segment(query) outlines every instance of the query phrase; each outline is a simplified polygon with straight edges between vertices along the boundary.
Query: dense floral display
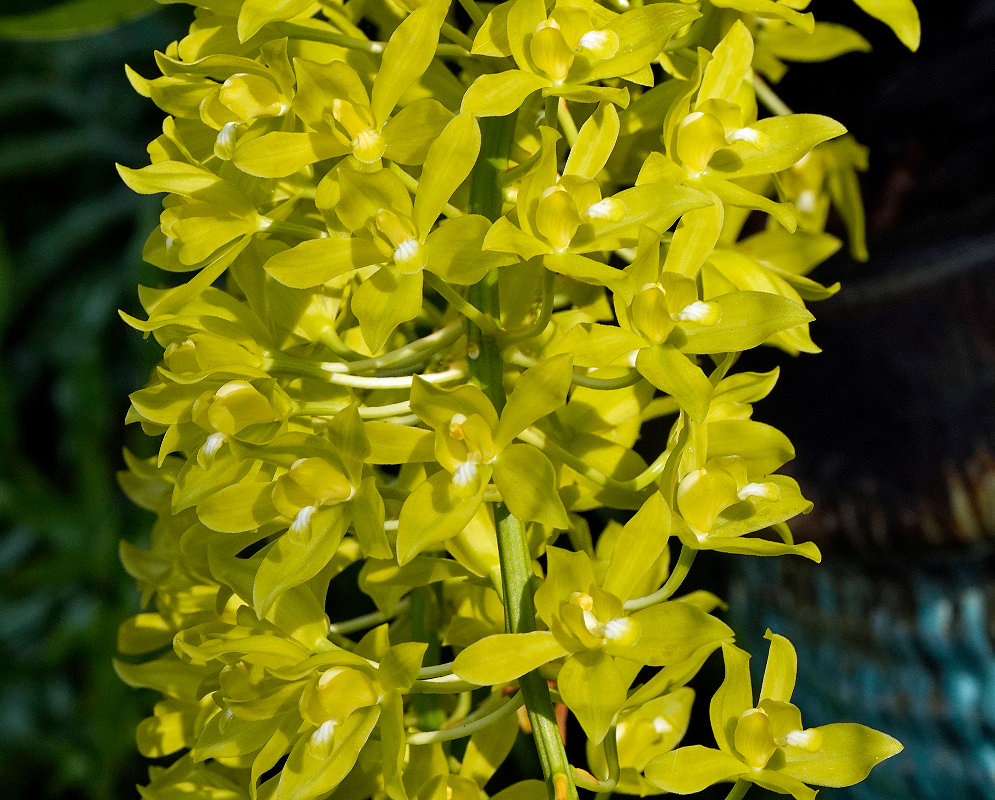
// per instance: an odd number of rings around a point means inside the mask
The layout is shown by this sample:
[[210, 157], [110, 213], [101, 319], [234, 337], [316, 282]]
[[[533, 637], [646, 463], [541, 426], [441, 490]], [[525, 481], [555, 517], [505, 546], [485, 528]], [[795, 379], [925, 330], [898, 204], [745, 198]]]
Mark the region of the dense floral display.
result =
[[[147, 319], [126, 319], [165, 348], [149, 386], [134, 393], [128, 419], [162, 440], [156, 458], [129, 457], [121, 482], [134, 501], [158, 515], [150, 550], [122, 544], [123, 563], [141, 587], [145, 609], [120, 628], [120, 677], [163, 696], [138, 731], [138, 747], [148, 757], [178, 756], [140, 791], [145, 798], [477, 800], [520, 736], [532, 735], [545, 774], [499, 789], [500, 800], [576, 799], [578, 787], [608, 794], [692, 793], [724, 781], [738, 798], [753, 784], [805, 800], [819, 787], [855, 784], [902, 746], [885, 734], [847, 722], [807, 729], [791, 699], [797, 662], [790, 642], [774, 633], [758, 701], [717, 596], [679, 591], [698, 551], [820, 559], [815, 545], [794, 543], [786, 522], [811, 508], [795, 481], [776, 472], [794, 453], [784, 434], [752, 418], [753, 405], [773, 390], [778, 374], [732, 371], [740, 352], [763, 345], [815, 354], [806, 304], [835, 293], [807, 276], [842, 243], [823, 229], [832, 208], [848, 227], [852, 253], [864, 258], [863, 217], [856, 176], [868, 157], [841, 125], [825, 116], [792, 113], [771, 89], [791, 61], [817, 61], [869, 47], [858, 32], [814, 19], [805, 0], [665, 2], [370, 0], [198, 0], [189, 35], [156, 55], [162, 77], [129, 79], [169, 115], [144, 167], [119, 170], [134, 191], [166, 194], [160, 225], [148, 240], [144, 257], [176, 278], [140, 292]], [[716, 747], [680, 746], [695, 697], [686, 684], [718, 649], [727, 673], [709, 706]], [[911, 2], [857, 0], [915, 48], [919, 22]], [[569, 764], [561, 732], [567, 711], [587, 736], [587, 764]], [[648, 462], [636, 442], [648, 420], [663, 420], [671, 432]]]

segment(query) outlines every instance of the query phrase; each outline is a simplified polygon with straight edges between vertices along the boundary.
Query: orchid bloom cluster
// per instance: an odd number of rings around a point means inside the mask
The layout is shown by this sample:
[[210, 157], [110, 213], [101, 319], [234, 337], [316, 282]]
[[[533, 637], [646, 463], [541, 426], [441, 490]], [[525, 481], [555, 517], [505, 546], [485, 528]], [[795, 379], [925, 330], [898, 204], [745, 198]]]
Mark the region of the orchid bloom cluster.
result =
[[[794, 543], [786, 522], [812, 506], [779, 468], [794, 455], [787, 437], [751, 416], [779, 375], [732, 370], [740, 352], [766, 344], [791, 354], [815, 353], [806, 305], [836, 292], [807, 276], [842, 243], [823, 229], [832, 208], [849, 228], [851, 250], [861, 257], [863, 218], [856, 177], [867, 155], [838, 122], [816, 114], [792, 114], [771, 88], [791, 61], [819, 61], [868, 46], [855, 30], [815, 21], [804, 0], [603, 0], [198, 0], [189, 34], [156, 55], [161, 77], [128, 76], [167, 116], [145, 167], [119, 170], [134, 191], [167, 194], [144, 258], [171, 275], [139, 293], [147, 318], [124, 317], [165, 349], [148, 386], [134, 393], [128, 418], [161, 443], [151, 459], [126, 454], [125, 491], [157, 517], [149, 550], [122, 543], [122, 559], [142, 591], [144, 610], [120, 627], [118, 672], [124, 680], [162, 695], [136, 735], [143, 755], [173, 762], [152, 769], [144, 798], [407, 800], [576, 800], [578, 787], [602, 794], [692, 793], [725, 781], [739, 798], [752, 783], [805, 800], [820, 786], [850, 786], [902, 745], [856, 723], [806, 728], [790, 699], [797, 665], [791, 643], [774, 633], [759, 700], [753, 695], [747, 661], [710, 592], [679, 593], [697, 551], [820, 559], [813, 543]], [[727, 676], [709, 705], [717, 748], [681, 745], [695, 697], [687, 682], [721, 649]], [[491, 780], [519, 738], [531, 735], [545, 774], [495, 789]], [[919, 20], [910, 2], [857, 0], [915, 47]], [[570, 763], [564, 744], [568, 713], [586, 736], [587, 763]], [[636, 447], [642, 425], [655, 419], [670, 431], [655, 453]]]

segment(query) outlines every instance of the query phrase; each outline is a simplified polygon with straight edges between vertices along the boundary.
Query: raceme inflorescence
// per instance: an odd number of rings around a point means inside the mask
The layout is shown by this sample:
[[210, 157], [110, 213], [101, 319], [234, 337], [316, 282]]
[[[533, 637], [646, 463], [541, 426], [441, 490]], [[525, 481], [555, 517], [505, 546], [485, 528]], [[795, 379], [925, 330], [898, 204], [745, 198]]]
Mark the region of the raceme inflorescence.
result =
[[[132, 500], [157, 514], [149, 550], [122, 543], [123, 564], [139, 584], [145, 609], [120, 628], [120, 677], [163, 696], [137, 732], [141, 753], [172, 764], [153, 768], [142, 797], [271, 800], [481, 800], [516, 743], [531, 735], [544, 773], [497, 788], [500, 800], [574, 800], [578, 793], [689, 794], [726, 781], [737, 799], [753, 784], [807, 800], [818, 786], [851, 786], [902, 746], [885, 734], [848, 722], [807, 729], [791, 699], [797, 664], [792, 644], [773, 632], [762, 685], [754, 695], [747, 660], [708, 591], [679, 592], [698, 551], [820, 559], [813, 543], [794, 543], [786, 521], [811, 507], [794, 480], [776, 472], [794, 453], [786, 436], [751, 416], [779, 374], [732, 370], [740, 353], [765, 344], [793, 354], [815, 353], [806, 305], [836, 292], [807, 276], [842, 244], [823, 229], [832, 208], [846, 226], [853, 255], [865, 258], [857, 171], [866, 169], [866, 151], [832, 118], [791, 112], [772, 89], [791, 61], [819, 61], [869, 46], [857, 31], [814, 20], [805, 0], [550, 0], [198, 0], [189, 34], [156, 55], [160, 78], [128, 73], [134, 87], [168, 114], [145, 167], [119, 169], [132, 190], [167, 195], [143, 255], [173, 278], [139, 293], [148, 319], [124, 318], [165, 348], [148, 386], [134, 393], [128, 419], [161, 440], [157, 456], [128, 458], [121, 482]], [[716, 747], [681, 745], [695, 697], [687, 682], [720, 649], [726, 676], [708, 705]], [[857, 0], [915, 49], [920, 22], [910, 1]], [[644, 422], [670, 430], [652, 453], [635, 448]], [[584, 748], [563, 746], [568, 714], [587, 738]]]

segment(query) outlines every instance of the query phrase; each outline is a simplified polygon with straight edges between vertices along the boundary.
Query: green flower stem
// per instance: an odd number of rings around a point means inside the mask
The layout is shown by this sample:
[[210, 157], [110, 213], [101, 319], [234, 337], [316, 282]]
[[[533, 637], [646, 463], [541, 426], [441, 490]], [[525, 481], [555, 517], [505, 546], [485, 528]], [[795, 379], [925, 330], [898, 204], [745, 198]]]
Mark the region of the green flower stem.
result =
[[760, 76], [754, 75], [753, 82], [754, 89], [758, 100], [771, 112], [780, 116], [786, 116], [794, 113]]
[[567, 141], [569, 146], [572, 148], [576, 142], [578, 134], [578, 129], [566, 102], [561, 99], [557, 107], [557, 119]]
[[339, 634], [347, 634], [379, 625], [393, 618], [408, 608], [410, 602], [407, 598], [397, 604], [389, 614], [378, 611], [338, 623], [334, 623], [330, 627], [331, 632]]
[[580, 768], [575, 767], [571, 767], [572, 776], [577, 786], [600, 794], [610, 794], [616, 789], [616, 783], [610, 780], [604, 781], [600, 781], [588, 772]]
[[512, 168], [506, 170], [498, 176], [499, 186], [504, 187], [510, 185], [527, 173], [540, 159], [541, 152], [538, 151]]
[[441, 33], [447, 37], [454, 43], [463, 47], [468, 51], [472, 48], [473, 44], [472, 40], [467, 35], [460, 31], [449, 23], [443, 23], [441, 29]]
[[338, 332], [332, 324], [328, 324], [321, 332], [319, 337], [319, 341], [346, 362], [361, 360], [367, 357], [344, 344], [339, 336]]
[[[534, 573], [524, 525], [511, 514], [502, 501], [493, 505], [500, 560], [506, 630], [517, 634], [536, 630], [534, 602]], [[579, 800], [556, 719], [547, 681], [537, 669], [522, 676], [519, 682], [551, 800]], [[481, 119], [482, 137], [481, 154], [471, 176], [470, 195], [470, 211], [497, 221], [502, 212], [502, 198], [497, 176], [506, 168], [515, 126], [515, 115]], [[506, 401], [503, 379], [502, 353], [494, 337], [471, 325], [471, 373], [500, 414]], [[471, 298], [476, 306], [496, 320], [500, 320], [500, 303], [496, 270], [471, 289]]]
[[753, 785], [750, 782], [740, 779], [734, 785], [732, 789], [727, 796], [725, 800], [742, 800], [745, 796], [748, 790]]
[[[318, 29], [284, 21], [273, 24], [282, 34], [297, 40], [324, 42], [376, 55], [382, 55], [387, 45], [386, 42], [364, 40], [333, 31]], [[436, 48], [436, 57], [447, 59], [466, 57], [470, 55], [468, 48], [455, 44], [439, 44]]]
[[544, 119], [543, 124], [556, 129], [558, 125], [558, 116], [559, 98], [551, 95], [545, 98], [544, 105]]
[[452, 674], [452, 670], [453, 662], [446, 662], [441, 664], [424, 667], [419, 670], [417, 678], [423, 679], [432, 678]]
[[277, 221], [272, 221], [263, 231], [267, 233], [285, 235], [311, 240], [325, 238], [328, 236], [327, 231], [300, 224]]
[[[363, 419], [384, 419], [410, 413], [410, 404], [407, 400], [399, 403], [371, 407], [363, 406], [358, 407], [359, 416]], [[333, 416], [346, 408], [346, 404], [329, 402], [329, 403], [314, 402], [297, 404], [290, 416]]]
[[710, 4], [702, 4], [701, 15], [698, 19], [694, 21], [688, 31], [685, 35], [672, 40], [664, 46], [663, 50], [667, 53], [673, 52], [697, 44], [711, 21], [714, 14], [715, 8]]
[[[435, 354], [457, 341], [466, 331], [465, 325], [461, 319], [421, 338], [381, 356], [369, 359], [370, 367], [375, 370], [389, 368], [395, 369], [417, 363], [431, 355]], [[350, 371], [361, 371], [356, 369], [356, 365], [350, 365]]]
[[465, 333], [465, 322], [459, 320], [419, 339], [413, 341], [383, 355], [344, 363], [332, 362], [323, 365], [323, 369], [330, 372], [341, 372], [356, 373], [389, 369], [393, 370], [416, 366], [455, 342]]
[[442, 727], [447, 729], [462, 722], [472, 715], [471, 711], [473, 703], [473, 692], [464, 692], [459, 695], [455, 706], [447, 718]]
[[[419, 185], [419, 181], [394, 162], [388, 161], [386, 163], [389, 170], [399, 177], [401, 181], [410, 192], [416, 193]], [[445, 217], [450, 218], [465, 216], [464, 212], [447, 202], [443, 206], [441, 212]]]
[[[335, 370], [325, 369], [323, 364], [315, 364], [282, 357], [274, 358], [272, 367], [274, 371], [303, 373], [336, 385], [346, 386], [363, 389], [410, 389], [414, 378], [410, 375], [392, 377], [371, 377], [340, 373], [338, 364], [330, 364]], [[441, 372], [424, 374], [420, 376], [432, 384], [446, 384], [466, 378], [466, 370], [461, 367], [455, 367]]]
[[634, 478], [626, 481], [620, 481], [613, 479], [587, 464], [581, 459], [560, 446], [540, 430], [530, 427], [521, 432], [517, 438], [538, 448], [598, 485], [624, 492], [629, 492], [639, 494], [649, 487], [664, 471], [670, 451], [665, 451], [645, 470]]
[[[420, 732], [407, 736], [407, 743], [415, 745], [420, 745], [453, 740], [467, 737], [493, 724], [509, 714], [515, 712], [525, 701], [520, 692], [514, 695], [500, 698], [497, 708], [489, 713], [480, 716], [477, 711], [460, 722], [449, 727], [438, 730]], [[482, 708], [487, 706], [486, 702]]]
[[[433, 591], [433, 586], [415, 587], [410, 596], [412, 638], [416, 641], [425, 642], [428, 646], [424, 657], [430, 664], [439, 660], [440, 645], [439, 638], [429, 621], [429, 593]], [[446, 715], [437, 697], [429, 694], [416, 694], [412, 699], [413, 708], [420, 728], [425, 731], [437, 730], [445, 721]]]
[[350, 11], [358, 14], [351, 18], [336, 6], [332, 5], [328, 9], [323, 8], [322, 13], [335, 25], [347, 33], [352, 35], [357, 38], [365, 38], [365, 34], [352, 20], [361, 18], [359, 16], [362, 12], [358, 9], [354, 10], [350, 3]]
[[644, 608], [669, 599], [679, 588], [688, 574], [697, 553], [695, 549], [682, 545], [678, 561], [664, 585], [658, 590], [652, 594], [630, 600], [624, 603], [625, 610], [632, 611]]
[[446, 281], [427, 271], [423, 273], [425, 283], [441, 295], [451, 307], [458, 311], [469, 320], [487, 336], [492, 337], [497, 333], [499, 329], [494, 319], [458, 294]]
[[448, 675], [424, 680], [416, 680], [411, 688], [409, 693], [440, 694], [456, 694], [468, 691], [472, 691], [481, 688], [478, 684], [470, 683], [459, 679], [454, 675]]
[[544, 269], [542, 293], [542, 302], [539, 315], [535, 322], [526, 327], [516, 330], [500, 331], [497, 336], [499, 344], [505, 346], [522, 341], [530, 340], [540, 335], [544, 332], [550, 321], [553, 308], [555, 295], [554, 291], [555, 273]]
[[[612, 390], [624, 388], [635, 385], [643, 378], [635, 369], [629, 371], [624, 375], [618, 378], [593, 378], [575, 373], [572, 377], [572, 383], [579, 386], [599, 390]], [[520, 352], [513, 352], [509, 359], [513, 363], [526, 367], [534, 366], [538, 362]]]
[[[613, 725], [609, 730], [603, 742], [603, 748], [608, 770], [607, 783], [612, 783], [617, 786], [620, 774], [620, 767], [617, 743], [617, 728]], [[596, 800], [608, 800], [612, 793], [610, 790], [597, 793]]]
[[467, 13], [475, 27], [479, 27], [484, 23], [486, 16], [482, 9], [478, 6], [475, 0], [459, 0], [460, 4]]

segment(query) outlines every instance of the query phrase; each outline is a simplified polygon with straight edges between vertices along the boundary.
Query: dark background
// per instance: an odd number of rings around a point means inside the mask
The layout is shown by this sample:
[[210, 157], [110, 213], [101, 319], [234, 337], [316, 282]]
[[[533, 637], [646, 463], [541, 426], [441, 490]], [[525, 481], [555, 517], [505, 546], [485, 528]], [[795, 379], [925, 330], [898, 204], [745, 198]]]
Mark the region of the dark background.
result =
[[[129, 798], [146, 775], [133, 743], [133, 729], [153, 700], [122, 685], [111, 671], [116, 625], [137, 609], [137, 593], [116, 559], [119, 538], [142, 541], [152, 520], [121, 497], [113, 477], [124, 445], [146, 454], [149, 446], [123, 425], [128, 393], [141, 386], [160, 352], [119, 320], [116, 309], [138, 314], [136, 285], [156, 283], [155, 270], [140, 261], [141, 244], [157, 220], [160, 199], [134, 196], [119, 183], [112, 164], [144, 165], [146, 143], [159, 133], [162, 113], [130, 90], [122, 64], [153, 76], [152, 51], [183, 34], [190, 9], [174, 5], [106, 34], [56, 43], [4, 42], [0, 71], [0, 568], [0, 772], [6, 797]], [[744, 359], [743, 367], [782, 365], [781, 384], [754, 416], [784, 429], [800, 453], [791, 468], [820, 507], [797, 531], [820, 542], [839, 569], [870, 570], [871, 580], [894, 580], [925, 563], [970, 564], [987, 574], [989, 533], [984, 525], [965, 532], [950, 511], [950, 487], [976, 485], [978, 448], [992, 441], [995, 349], [991, 268], [995, 247], [995, 79], [995, 2], [920, 2], [924, 36], [919, 54], [909, 54], [885, 27], [843, 2], [813, 1], [816, 18], [850, 23], [873, 41], [873, 54], [851, 54], [826, 65], [795, 65], [776, 90], [794, 110], [829, 114], [871, 148], [871, 168], [863, 179], [872, 261], [861, 265], [840, 254], [814, 276], [823, 282], [844, 281], [839, 297], [816, 306], [813, 335], [825, 354], [791, 359], [771, 350]], [[730, 557], [702, 558], [699, 580], [721, 594], [736, 575]], [[5, 0], [0, 13], [36, 10], [39, 2]], [[936, 519], [938, 535], [923, 534], [923, 518]]]

